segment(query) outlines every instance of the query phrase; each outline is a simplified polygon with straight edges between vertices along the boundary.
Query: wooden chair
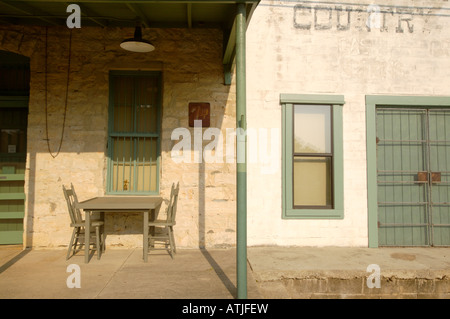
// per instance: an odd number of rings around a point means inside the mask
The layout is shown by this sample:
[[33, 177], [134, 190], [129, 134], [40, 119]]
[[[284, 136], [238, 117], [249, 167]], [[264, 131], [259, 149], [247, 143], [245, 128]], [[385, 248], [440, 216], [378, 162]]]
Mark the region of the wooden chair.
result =
[[[149, 221], [149, 251], [154, 250], [167, 250], [173, 259], [173, 254], [176, 253], [176, 246], [174, 236], [173, 228], [176, 223], [176, 217], [177, 205], [179, 189], [179, 182], [175, 188], [175, 184], [172, 185], [170, 198], [166, 212], [166, 220], [161, 220]], [[161, 244], [165, 246], [162, 248], [154, 246], [156, 245], [161, 245]]]
[[[73, 185], [71, 184], [71, 189], [66, 189], [64, 185], [62, 186], [64, 195], [66, 200], [71, 221], [70, 225], [73, 229], [72, 235], [68, 249], [66, 260], [68, 260], [72, 251], [74, 256], [75, 254], [79, 239], [83, 241], [83, 244], [85, 244], [85, 222], [82, 218], [81, 211], [75, 207], [78, 201]], [[101, 254], [105, 249], [104, 222], [101, 220], [95, 220], [95, 219], [90, 222], [92, 233], [89, 238], [95, 237], [95, 242], [93, 243], [95, 246], [94, 250], [97, 250], [97, 258], [100, 259]], [[83, 245], [80, 242], [79, 251]], [[89, 245], [91, 243], [86, 243]]]

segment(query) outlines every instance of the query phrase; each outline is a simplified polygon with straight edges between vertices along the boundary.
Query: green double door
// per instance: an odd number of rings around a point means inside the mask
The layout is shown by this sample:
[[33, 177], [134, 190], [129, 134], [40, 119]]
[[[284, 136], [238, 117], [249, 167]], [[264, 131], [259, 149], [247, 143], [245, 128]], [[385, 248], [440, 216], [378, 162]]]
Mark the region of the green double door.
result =
[[450, 109], [424, 108], [387, 108], [377, 108], [377, 182], [378, 204], [378, 237], [380, 246], [450, 246]]

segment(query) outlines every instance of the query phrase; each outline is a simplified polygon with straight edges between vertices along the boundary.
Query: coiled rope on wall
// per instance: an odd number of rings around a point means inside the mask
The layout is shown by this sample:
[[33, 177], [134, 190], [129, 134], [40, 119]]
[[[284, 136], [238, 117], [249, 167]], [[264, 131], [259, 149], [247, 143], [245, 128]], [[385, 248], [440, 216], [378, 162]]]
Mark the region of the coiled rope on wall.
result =
[[64, 110], [62, 128], [61, 136], [58, 148], [56, 154], [51, 151], [49, 135], [48, 128], [48, 27], [46, 27], [45, 36], [45, 108], [46, 138], [48, 150], [49, 154], [54, 158], [58, 156], [61, 150], [62, 145], [64, 136], [66, 118], [68, 101], [68, 95], [70, 75], [71, 54], [72, 36], [72, 31], [70, 28], [69, 35], [69, 46], [68, 61], [67, 76], [66, 89]]

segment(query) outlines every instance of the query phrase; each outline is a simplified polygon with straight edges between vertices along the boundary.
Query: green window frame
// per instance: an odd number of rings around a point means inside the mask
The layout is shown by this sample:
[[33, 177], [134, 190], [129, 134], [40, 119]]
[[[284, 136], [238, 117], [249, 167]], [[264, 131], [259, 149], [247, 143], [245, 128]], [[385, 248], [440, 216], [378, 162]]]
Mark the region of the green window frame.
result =
[[[282, 108], [282, 219], [344, 219], [343, 167], [343, 130], [342, 111], [345, 103], [343, 95], [326, 95], [280, 94], [280, 101]], [[293, 137], [294, 127], [294, 110], [296, 105], [321, 106], [330, 106], [331, 109], [330, 124], [332, 151], [325, 154], [319, 154], [321, 157], [331, 157], [331, 193], [332, 202], [330, 205], [316, 206], [298, 206], [294, 205], [294, 197], [293, 193], [294, 183], [293, 169], [294, 161], [294, 156], [302, 155], [294, 153], [294, 141]]]
[[107, 179], [106, 194], [127, 195], [154, 195], [159, 194], [159, 190], [161, 146], [161, 115], [162, 95], [161, 72], [149, 71], [110, 71], [109, 76], [108, 142]]

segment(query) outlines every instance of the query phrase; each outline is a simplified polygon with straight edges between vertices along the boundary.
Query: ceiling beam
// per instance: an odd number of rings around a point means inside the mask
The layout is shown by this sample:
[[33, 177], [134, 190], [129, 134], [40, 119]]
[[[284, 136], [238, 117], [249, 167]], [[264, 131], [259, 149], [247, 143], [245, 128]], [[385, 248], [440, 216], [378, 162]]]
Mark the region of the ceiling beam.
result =
[[4, 19], [5, 18], [0, 18], [0, 24], [14, 25], [13, 23], [8, 20]]
[[127, 2], [126, 4], [129, 9], [139, 17], [140, 21], [144, 26], [145, 27], [150, 27], [150, 22], [148, 18], [143, 12], [140, 7], [136, 4], [130, 3]]
[[[223, 55], [224, 77], [224, 81], [226, 85], [231, 85], [231, 77], [236, 54], [236, 20], [234, 17], [233, 19], [232, 25], [230, 29], [224, 29], [224, 48]], [[257, 2], [253, 3], [247, 4], [246, 9], [246, 16], [247, 14], [246, 23], [247, 23], [246, 27], [248, 27], [249, 22], [252, 15], [258, 3]]]
[[[93, 17], [100, 16], [100, 15], [91, 9], [86, 7], [86, 5], [84, 5], [78, 4], [80, 8], [81, 12], [81, 15], [94, 22], [98, 25], [104, 27], [108, 26], [107, 25], [99, 20]], [[67, 2], [65, 3], [67, 6], [72, 3]]]

